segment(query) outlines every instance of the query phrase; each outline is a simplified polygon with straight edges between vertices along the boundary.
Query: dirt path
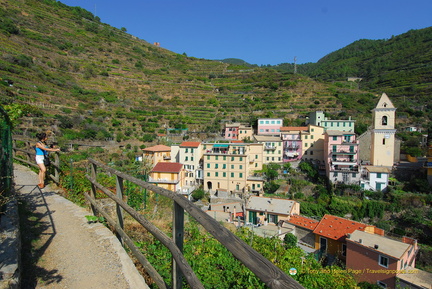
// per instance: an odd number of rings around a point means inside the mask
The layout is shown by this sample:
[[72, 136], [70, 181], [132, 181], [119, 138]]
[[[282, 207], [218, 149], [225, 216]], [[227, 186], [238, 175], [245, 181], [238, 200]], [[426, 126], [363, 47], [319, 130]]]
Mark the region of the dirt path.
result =
[[89, 224], [85, 216], [91, 213], [79, 207], [55, 193], [50, 185], [41, 190], [36, 186], [37, 182], [37, 175], [26, 167], [14, 164], [14, 170], [16, 189], [20, 197], [26, 216], [24, 223], [25, 229], [21, 232], [23, 245], [23, 263], [23, 281], [22, 288], [78, 288], [149, 288], [118, 241], [108, 229], [99, 223]]

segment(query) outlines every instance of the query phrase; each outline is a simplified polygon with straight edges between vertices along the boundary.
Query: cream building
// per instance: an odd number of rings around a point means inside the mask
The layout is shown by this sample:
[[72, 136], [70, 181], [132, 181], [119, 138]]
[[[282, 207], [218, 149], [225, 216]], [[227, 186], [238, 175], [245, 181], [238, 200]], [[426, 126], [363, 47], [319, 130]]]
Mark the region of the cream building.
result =
[[256, 142], [263, 145], [263, 162], [264, 164], [273, 163], [282, 163], [283, 161], [283, 141], [280, 136], [276, 137], [277, 136], [265, 136], [255, 135], [254, 138]]
[[200, 163], [202, 156], [202, 147], [200, 142], [192, 142], [188, 141], [186, 142], [182, 142], [179, 146], [176, 161], [183, 164], [185, 172], [185, 186], [188, 190], [193, 191], [198, 185], [202, 183], [202, 171], [200, 167]]
[[157, 163], [162, 162], [167, 162], [171, 161], [171, 147], [163, 145], [157, 145], [148, 148], [142, 149], [143, 153], [143, 161], [149, 162], [153, 168]]
[[219, 190], [228, 192], [231, 194], [236, 194], [241, 195], [246, 192], [250, 192], [258, 194], [262, 194], [264, 181], [262, 177], [254, 176], [254, 171], [258, 170], [262, 170], [262, 161], [263, 153], [262, 144], [246, 143], [203, 143], [203, 167], [204, 189], [213, 193]]
[[301, 131], [302, 155], [302, 159], [304, 160], [321, 163], [324, 161], [324, 128], [320, 126], [312, 125], [308, 125], [308, 131]]

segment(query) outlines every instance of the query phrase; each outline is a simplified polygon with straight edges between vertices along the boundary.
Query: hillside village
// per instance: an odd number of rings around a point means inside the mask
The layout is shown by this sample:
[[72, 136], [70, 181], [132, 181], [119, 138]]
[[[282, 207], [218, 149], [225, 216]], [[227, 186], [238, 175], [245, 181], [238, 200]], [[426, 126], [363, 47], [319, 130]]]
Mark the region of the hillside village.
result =
[[323, 258], [328, 266], [337, 260], [342, 261], [348, 270], [363, 273], [355, 275], [358, 282], [366, 281], [387, 288], [395, 288], [396, 283], [412, 288], [426, 288], [424, 284], [432, 283], [432, 274], [414, 268], [418, 249], [417, 240], [406, 237], [395, 237], [376, 227], [332, 215], [326, 215], [319, 220], [301, 216], [301, 203], [292, 200], [264, 197], [264, 177], [256, 172], [271, 163], [290, 163], [294, 165], [301, 161], [311, 162], [332, 184], [357, 184], [364, 190], [383, 191], [387, 189], [394, 164], [399, 161], [400, 144], [395, 137], [396, 108], [384, 92], [372, 112], [373, 125], [359, 137], [354, 132], [355, 120], [332, 120], [325, 117], [322, 111], [311, 112], [307, 126], [295, 127], [283, 127], [283, 120], [270, 118], [258, 119], [256, 132], [250, 124], [226, 123], [222, 134], [224, 141], [212, 142], [185, 141], [177, 145], [167, 146], [161, 144], [143, 149], [142, 160], [152, 165], [148, 173], [148, 182], [179, 193], [190, 199], [193, 191], [201, 186], [210, 196], [210, 204], [203, 209], [218, 221], [230, 222], [240, 225], [241, 220], [258, 234], [283, 238], [289, 232], [297, 237], [299, 246], [307, 252], [316, 254], [317, 258]]

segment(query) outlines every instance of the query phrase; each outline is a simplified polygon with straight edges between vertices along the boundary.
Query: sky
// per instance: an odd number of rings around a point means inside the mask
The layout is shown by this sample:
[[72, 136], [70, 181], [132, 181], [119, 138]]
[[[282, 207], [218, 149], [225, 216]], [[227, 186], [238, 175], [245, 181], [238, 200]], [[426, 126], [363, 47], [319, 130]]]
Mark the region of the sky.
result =
[[61, 0], [65, 5], [82, 7], [100, 18], [102, 22], [117, 28], [126, 28], [126, 32], [150, 43], [159, 42], [161, 47], [177, 53], [198, 58], [217, 60], [228, 58], [238, 58], [252, 64], [265, 65], [276, 65], [282, 63], [294, 63], [294, 57], [298, 64], [317, 61], [328, 54], [344, 47], [359, 39], [387, 39], [414, 29], [419, 29], [432, 26], [432, 0], [364, 0], [360, 1], [322, 0], [197, 0]]

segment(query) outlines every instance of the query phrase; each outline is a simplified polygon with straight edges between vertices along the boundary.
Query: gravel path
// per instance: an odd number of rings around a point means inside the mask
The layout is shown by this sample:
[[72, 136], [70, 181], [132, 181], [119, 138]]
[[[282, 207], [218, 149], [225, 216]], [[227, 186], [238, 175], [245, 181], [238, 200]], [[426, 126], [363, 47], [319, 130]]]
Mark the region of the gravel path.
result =
[[[33, 242], [31, 256], [34, 260], [34, 272], [22, 272], [23, 280], [26, 274], [34, 275], [31, 284], [25, 283], [23, 288], [98, 288], [149, 288], [116, 238], [106, 227], [99, 223], [89, 224], [85, 216], [91, 213], [56, 194], [50, 185], [41, 190], [35, 185], [38, 183], [36, 174], [26, 167], [14, 164], [15, 187], [21, 199], [25, 201], [31, 216], [26, 222], [30, 222], [29, 235], [31, 230], [38, 230], [39, 240]], [[23, 231], [21, 238], [25, 238], [27, 232]], [[22, 254], [26, 254], [25, 249]]]

